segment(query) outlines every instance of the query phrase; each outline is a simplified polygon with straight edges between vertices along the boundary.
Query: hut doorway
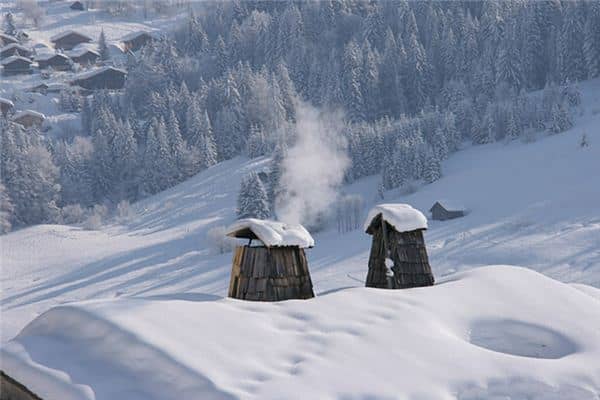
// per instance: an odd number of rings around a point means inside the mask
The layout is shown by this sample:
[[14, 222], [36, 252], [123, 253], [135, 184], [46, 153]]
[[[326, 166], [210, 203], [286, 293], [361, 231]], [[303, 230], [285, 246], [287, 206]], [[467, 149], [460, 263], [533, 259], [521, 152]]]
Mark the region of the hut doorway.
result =
[[365, 232], [373, 236], [366, 285], [368, 287], [397, 289], [433, 285], [434, 279], [429, 262], [424, 240], [423, 232], [427, 227], [427, 221], [423, 214], [408, 205], [402, 204], [384, 204], [376, 207], [370, 212], [365, 225]]
[[314, 247], [314, 241], [308, 232], [301, 226], [288, 225], [278, 222], [253, 219], [246, 219], [238, 221], [228, 229], [227, 235], [232, 237], [249, 239], [249, 244], [237, 246], [233, 257], [231, 277], [228, 296], [233, 298], [258, 301], [276, 301], [292, 299], [306, 299], [314, 297], [311, 278], [304, 249]]

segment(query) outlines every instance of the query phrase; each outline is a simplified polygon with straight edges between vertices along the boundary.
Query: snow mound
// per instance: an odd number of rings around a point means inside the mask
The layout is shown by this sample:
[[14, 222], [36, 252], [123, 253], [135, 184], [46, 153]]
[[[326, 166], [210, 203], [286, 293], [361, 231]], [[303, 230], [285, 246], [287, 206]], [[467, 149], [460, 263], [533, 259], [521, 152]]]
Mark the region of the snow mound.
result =
[[[164, 296], [162, 300], [133, 298], [86, 302], [56, 307], [38, 317], [0, 351], [6, 373], [34, 389], [43, 398], [94, 399], [265, 399], [282, 398], [291, 399], [418, 398], [439, 399], [524, 398], [595, 399], [600, 390], [600, 302], [577, 289], [523, 268], [493, 265], [454, 275], [434, 287], [390, 291], [362, 287], [340, 290], [305, 301], [262, 303], [204, 297]], [[492, 344], [498, 335], [506, 338], [500, 347]], [[481, 346], [496, 347], [493, 352]], [[43, 381], [37, 378], [45, 370]]]
[[419, 229], [427, 229], [427, 219], [422, 213], [411, 206], [407, 204], [399, 204], [381, 204], [376, 206], [370, 210], [365, 221], [363, 228], [366, 231], [374, 219], [381, 214], [382, 218], [389, 224], [393, 226], [398, 232], [407, 232]]
[[264, 243], [268, 247], [297, 246], [304, 248], [314, 247], [314, 240], [308, 231], [301, 225], [286, 224], [281, 222], [268, 220], [262, 220], [251, 218], [239, 220], [233, 223], [227, 230], [226, 236], [241, 238], [252, 238], [254, 236]]

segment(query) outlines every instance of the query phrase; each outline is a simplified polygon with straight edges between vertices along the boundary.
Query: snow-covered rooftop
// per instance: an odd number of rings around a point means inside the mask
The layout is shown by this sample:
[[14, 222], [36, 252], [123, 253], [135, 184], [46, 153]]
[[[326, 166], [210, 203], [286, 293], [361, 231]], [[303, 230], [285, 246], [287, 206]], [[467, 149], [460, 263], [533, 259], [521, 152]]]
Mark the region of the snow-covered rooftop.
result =
[[81, 43], [73, 48], [71, 51], [67, 52], [67, 54], [71, 57], [79, 57], [89, 52], [90, 52], [99, 56], [99, 54], [94, 45], [89, 43]]
[[136, 32], [132, 32], [125, 35], [120, 39], [123, 41], [127, 41], [132, 40], [140, 36], [144, 35], [148, 35], [152, 36], [156, 35], [153, 32], [149, 31], [134, 31]]
[[68, 30], [57, 34], [51, 37], [50, 39], [53, 43], [69, 35], [74, 34], [78, 35], [91, 41], [93, 39], [89, 37], [89, 36], [77, 31], [72, 30]]
[[364, 224], [363, 229], [366, 231], [375, 217], [381, 214], [382, 218], [399, 232], [407, 232], [419, 229], [427, 229], [427, 219], [420, 211], [407, 204], [396, 203], [398, 204], [381, 204], [374, 207], [370, 210]]
[[127, 71], [123, 70], [124, 69], [117, 68], [110, 66], [105, 66], [93, 70], [84, 72], [75, 76], [73, 80], [87, 79], [94, 76], [109, 70], [114, 70], [120, 72], [127, 75]]
[[308, 231], [301, 225], [293, 225], [271, 220], [262, 220], [251, 218], [239, 220], [233, 223], [227, 230], [226, 235], [232, 237], [247, 238], [251, 237], [248, 231], [250, 231], [261, 241], [268, 247], [293, 246], [298, 246], [302, 248], [309, 248], [314, 246], [314, 240]]
[[32, 62], [31, 60], [25, 57], [19, 56], [14, 55], [3, 60], [2, 61], [0, 64], [3, 65], [7, 65], [17, 60], [21, 60], [31, 64]]
[[0, 52], [2, 52], [15, 48], [19, 51], [24, 52], [31, 52], [31, 50], [17, 43], [11, 43], [7, 45], [1, 48], [0, 47]]
[[18, 39], [11, 35], [6, 34], [2, 32], [0, 32], [0, 39], [1, 39], [6, 42], [6, 41], [17, 42], [18, 42]]
[[0, 97], [0, 103], [8, 105], [11, 107], [14, 107], [14, 103], [11, 101], [5, 98]]
[[442, 199], [435, 201], [438, 203], [448, 211], [465, 211], [466, 209], [464, 206], [452, 200], [446, 199]]
[[66, 54], [58, 53], [44, 53], [37, 55], [35, 58], [36, 61], [46, 61], [51, 59], [55, 57], [63, 58], [68, 59], [68, 56], [64, 55]]
[[13, 120], [19, 119], [26, 116], [31, 116], [45, 120], [46, 116], [42, 113], [32, 110], [25, 110], [17, 112], [13, 117]]

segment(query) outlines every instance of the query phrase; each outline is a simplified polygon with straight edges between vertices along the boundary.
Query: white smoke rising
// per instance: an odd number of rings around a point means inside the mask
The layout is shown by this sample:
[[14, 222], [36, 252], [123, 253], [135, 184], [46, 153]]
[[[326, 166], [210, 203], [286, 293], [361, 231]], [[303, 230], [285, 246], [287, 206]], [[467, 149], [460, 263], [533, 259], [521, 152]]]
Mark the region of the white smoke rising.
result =
[[343, 180], [345, 172], [351, 162], [346, 152], [345, 139], [341, 132], [343, 125], [343, 118], [340, 112], [320, 112], [310, 105], [302, 104], [298, 108], [296, 121], [296, 141], [288, 150], [282, 166], [281, 186], [285, 189], [281, 197], [277, 199], [276, 213], [280, 220], [289, 223], [301, 223], [310, 227], [315, 226], [332, 205], [336, 198], [338, 188]]

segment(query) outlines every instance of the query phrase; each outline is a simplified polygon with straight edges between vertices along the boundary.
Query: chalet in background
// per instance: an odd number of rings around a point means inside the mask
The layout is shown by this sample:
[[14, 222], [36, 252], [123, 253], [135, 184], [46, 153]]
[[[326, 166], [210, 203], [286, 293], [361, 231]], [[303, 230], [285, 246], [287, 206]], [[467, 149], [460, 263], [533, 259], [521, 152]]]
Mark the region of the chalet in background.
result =
[[12, 43], [5, 46], [0, 49], [0, 58], [7, 58], [15, 55], [19, 55], [25, 57], [30, 57], [32, 53], [31, 50], [17, 43]]
[[21, 111], [17, 113], [13, 116], [12, 121], [21, 125], [25, 127], [38, 126], [38, 127], [42, 125], [46, 118], [44, 114], [31, 110], [24, 110], [26, 111]]
[[[280, 222], [249, 218], [237, 221], [228, 230], [227, 236], [239, 238], [249, 239], [249, 244], [242, 246], [237, 246], [234, 253], [229, 290], [229, 297], [240, 299], [259, 301], [278, 301], [292, 299], [306, 299], [314, 297], [313, 289], [304, 248], [314, 247], [314, 241], [306, 229], [299, 225], [287, 225]], [[260, 245], [252, 246], [252, 240], [258, 241]]]
[[107, 66], [77, 75], [72, 82], [73, 85], [76, 85], [89, 90], [112, 89], [114, 90], [123, 88], [126, 80], [127, 72], [124, 70], [109, 66]]
[[14, 109], [14, 105], [13, 102], [7, 99], [3, 98], [0, 97], [0, 112], [5, 118]]
[[12, 56], [1, 61], [1, 65], [3, 66], [3, 75], [9, 75], [29, 73], [32, 73], [31, 66], [32, 62], [30, 59], [20, 56]]
[[79, 45], [74, 49], [70, 52], [68, 54], [72, 61], [81, 65], [91, 65], [95, 64], [100, 56], [98, 52], [92, 49], [85, 47], [80, 47], [84, 45]]
[[84, 11], [85, 9], [85, 7], [82, 2], [78, 1], [74, 1], [70, 6], [70, 9], [76, 11]]
[[424, 240], [423, 231], [427, 229], [427, 219], [421, 212], [406, 204], [383, 204], [375, 207], [370, 211], [364, 225], [365, 232], [373, 236], [366, 282], [366, 287], [397, 289], [414, 287], [429, 286], [434, 284], [434, 279], [429, 262]]
[[69, 57], [63, 54], [59, 53], [49, 54], [40, 56], [35, 59], [37, 62], [40, 69], [44, 69], [51, 68], [55, 70], [65, 71], [71, 69], [72, 63]]
[[134, 32], [126, 35], [121, 39], [124, 47], [125, 52], [130, 51], [136, 51], [145, 45], [150, 41], [154, 39], [154, 36], [150, 33], [146, 31], [140, 31], [138, 32]]
[[4, 46], [15, 43], [18, 43], [18, 39], [16, 37], [0, 32], [0, 46]]
[[446, 200], [438, 200], [430, 209], [431, 214], [433, 220], [437, 220], [442, 221], [462, 217], [465, 215], [466, 209], [462, 206], [453, 204]]
[[69, 30], [58, 34], [50, 38], [50, 40], [54, 45], [56, 49], [70, 50], [79, 44], [84, 43], [88, 43], [92, 41], [90, 37], [86, 35], [72, 30]]

